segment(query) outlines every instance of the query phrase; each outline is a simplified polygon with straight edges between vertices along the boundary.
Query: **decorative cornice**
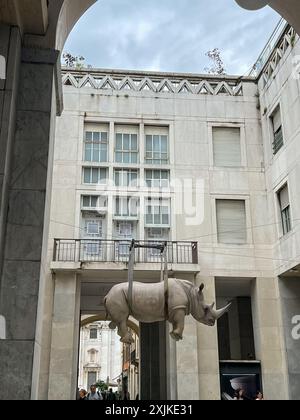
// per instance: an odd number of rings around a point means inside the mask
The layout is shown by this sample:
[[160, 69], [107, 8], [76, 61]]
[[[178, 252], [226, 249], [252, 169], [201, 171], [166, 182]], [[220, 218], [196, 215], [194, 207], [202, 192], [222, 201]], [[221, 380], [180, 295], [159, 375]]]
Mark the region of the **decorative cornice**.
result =
[[[286, 29], [271, 53], [268, 60], [266, 61], [258, 75], [259, 79], [263, 78], [264, 84], [265, 86], [271, 78], [274, 73], [288, 49], [293, 47], [298, 37], [294, 29], [288, 25]], [[257, 64], [259, 68], [259, 61]]]
[[90, 88], [100, 90], [143, 92], [154, 92], [152, 93], [207, 95], [243, 96], [243, 82], [255, 82], [255, 78], [249, 77], [216, 76], [208, 75], [193, 75], [193, 74], [141, 72], [110, 70], [84, 69], [82, 70], [63, 68], [63, 77], [62, 81], [64, 86], [71, 86], [78, 89], [85, 88]]

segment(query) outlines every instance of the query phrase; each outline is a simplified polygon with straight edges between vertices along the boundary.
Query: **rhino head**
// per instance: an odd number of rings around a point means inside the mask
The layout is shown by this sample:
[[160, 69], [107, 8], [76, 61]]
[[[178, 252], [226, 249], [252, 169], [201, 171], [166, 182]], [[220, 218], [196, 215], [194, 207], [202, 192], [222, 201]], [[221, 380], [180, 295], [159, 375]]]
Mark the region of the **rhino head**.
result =
[[210, 305], [205, 303], [203, 294], [204, 284], [200, 284], [202, 285], [198, 288], [194, 288], [191, 297], [191, 313], [194, 318], [198, 321], [206, 325], [210, 326], [214, 326], [216, 321], [223, 315], [226, 313], [231, 305], [231, 303], [224, 307], [218, 310], [214, 309], [215, 303], [213, 303]]

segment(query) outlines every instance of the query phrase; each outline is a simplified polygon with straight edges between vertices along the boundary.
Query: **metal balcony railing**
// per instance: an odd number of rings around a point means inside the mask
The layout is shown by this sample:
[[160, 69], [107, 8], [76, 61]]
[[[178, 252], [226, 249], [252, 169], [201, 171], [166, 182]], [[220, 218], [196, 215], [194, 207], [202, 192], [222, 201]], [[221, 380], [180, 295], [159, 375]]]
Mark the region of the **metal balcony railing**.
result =
[[[57, 262], [128, 262], [131, 240], [83, 240], [54, 239], [54, 245], [53, 260]], [[177, 241], [175, 242], [167, 242], [167, 259], [169, 264], [198, 264], [198, 242], [189, 242]], [[136, 248], [135, 263], [161, 263], [161, 254], [158, 249]], [[166, 242], [162, 241], [136, 241], [136, 243], [145, 244], [162, 244]]]
[[282, 128], [280, 128], [274, 133], [273, 150], [273, 154], [275, 155], [282, 147], [284, 143], [283, 137], [283, 133]]

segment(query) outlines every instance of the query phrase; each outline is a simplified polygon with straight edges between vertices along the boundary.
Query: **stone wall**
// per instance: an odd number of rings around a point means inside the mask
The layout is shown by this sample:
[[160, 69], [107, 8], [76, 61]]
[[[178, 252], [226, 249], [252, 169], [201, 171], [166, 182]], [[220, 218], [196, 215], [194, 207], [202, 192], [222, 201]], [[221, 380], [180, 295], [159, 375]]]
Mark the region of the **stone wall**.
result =
[[1, 130], [1, 178], [3, 184], [1, 206], [1, 226], [6, 229], [1, 231], [2, 268], [0, 298], [0, 313], [6, 320], [6, 340], [0, 341], [1, 369], [0, 387], [3, 399], [30, 399], [31, 393], [33, 355], [34, 348], [43, 238], [47, 180], [48, 176], [48, 158], [51, 117], [54, 67], [57, 60], [57, 52], [53, 50], [29, 49], [21, 48], [17, 29], [4, 29], [9, 44], [8, 51], [8, 78], [5, 83], [4, 97]]
[[[283, 326], [285, 334], [285, 343], [287, 355], [289, 388], [289, 398], [292, 400], [300, 400], [300, 339], [299, 334], [295, 334], [299, 329], [296, 332], [296, 320], [299, 325], [300, 309], [300, 280], [298, 276], [294, 278], [282, 278], [280, 281], [280, 287], [283, 316]], [[292, 332], [295, 327], [295, 333]]]

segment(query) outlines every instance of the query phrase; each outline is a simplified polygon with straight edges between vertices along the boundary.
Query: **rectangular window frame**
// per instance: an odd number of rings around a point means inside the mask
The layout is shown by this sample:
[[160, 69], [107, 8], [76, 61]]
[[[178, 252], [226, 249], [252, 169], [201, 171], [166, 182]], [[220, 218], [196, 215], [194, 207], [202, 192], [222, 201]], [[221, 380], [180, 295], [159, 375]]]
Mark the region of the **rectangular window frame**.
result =
[[[170, 136], [166, 134], [145, 134], [145, 164], [152, 165], [168, 165], [170, 162], [170, 146], [169, 142], [170, 140]], [[166, 149], [163, 148], [163, 138], [166, 138]], [[151, 143], [151, 148], [148, 147], [149, 143]], [[156, 144], [158, 139], [158, 145]]]
[[119, 220], [134, 219], [134, 220], [138, 219], [139, 215], [139, 197], [125, 196], [116, 196], [118, 197], [114, 197], [114, 218]]
[[154, 228], [156, 227], [161, 228], [171, 228], [171, 203], [170, 199], [165, 199], [150, 197], [145, 199], [145, 228]]
[[[96, 328], [90, 328], [90, 340], [97, 340], [98, 338], [98, 329]], [[94, 335], [96, 336], [93, 336]]]
[[108, 132], [86, 130], [84, 140], [84, 156], [83, 160], [86, 162], [99, 163], [108, 163], [108, 156], [109, 142], [108, 138], [109, 134]]
[[[284, 237], [289, 234], [292, 230], [293, 228], [291, 214], [290, 192], [288, 183], [287, 181], [283, 183], [283, 185], [276, 191], [276, 195], [280, 217], [280, 233], [282, 237]], [[282, 203], [281, 196], [281, 195], [285, 188], [287, 189], [287, 195], [288, 199], [286, 204]]]
[[[276, 156], [279, 151], [283, 148], [284, 144], [283, 122], [282, 119], [282, 108], [280, 103], [278, 103], [275, 107], [269, 118], [272, 130], [272, 146], [273, 156]], [[275, 123], [274, 119], [277, 113], [279, 113], [280, 120], [280, 124]]]
[[[245, 124], [238, 121], [233, 121], [229, 123], [221, 122], [217, 120], [208, 123], [209, 156], [209, 160], [210, 168], [214, 170], [239, 171], [243, 171], [248, 165], [247, 156], [246, 135], [246, 131]], [[240, 138], [241, 158], [241, 162], [240, 166], [236, 167], [231, 167], [222, 166], [224, 167], [215, 166], [214, 161], [214, 156], [213, 133], [213, 128], [240, 128]]]
[[128, 187], [137, 188], [139, 184], [139, 170], [137, 169], [121, 169], [117, 168], [115, 169], [114, 170], [114, 182], [116, 187], [120, 187], [120, 188], [124, 187]]
[[[213, 157], [213, 161], [214, 167], [221, 168], [240, 168], [243, 166], [242, 163], [242, 136], [241, 127], [234, 126], [230, 126], [222, 125], [224, 126], [217, 125], [219, 126], [212, 126], [212, 139]], [[239, 133], [239, 137], [238, 135], [239, 141], [239, 162], [235, 163], [234, 161], [221, 164], [221, 162], [218, 162], [218, 158], [216, 153], [216, 149], [218, 145], [216, 144], [215, 139], [214, 132], [217, 130], [223, 130], [237, 130]]]
[[[138, 142], [139, 136], [135, 133], [128, 133], [116, 132], [115, 137], [115, 163], [122, 164], [139, 164], [139, 146]], [[128, 148], [126, 144], [126, 143], [128, 143]], [[136, 148], [134, 146], [136, 142]], [[127, 137], [124, 136], [129, 136]]]
[[[146, 169], [145, 172], [145, 182], [147, 187], [150, 188], [169, 188], [170, 186], [170, 172], [169, 170], [157, 169]], [[162, 178], [163, 173], [167, 173], [167, 178]], [[156, 177], [157, 173], [160, 177]]]
[[[217, 247], [224, 247], [234, 248], [238, 247], [240, 248], [245, 247], [249, 247], [253, 242], [252, 231], [251, 229], [249, 216], [250, 214], [250, 197], [242, 196], [233, 196], [235, 195], [228, 196], [224, 196], [220, 195], [218, 196], [212, 197], [213, 214], [214, 217], [213, 220], [213, 224], [215, 235], [215, 243]], [[221, 234], [218, 230], [218, 223], [217, 202], [220, 201], [243, 201], [245, 204], [245, 242], [228, 242], [220, 241], [220, 234]]]
[[82, 177], [83, 179], [82, 180], [83, 184], [88, 185], [107, 185], [108, 168], [90, 167], [83, 167]]

